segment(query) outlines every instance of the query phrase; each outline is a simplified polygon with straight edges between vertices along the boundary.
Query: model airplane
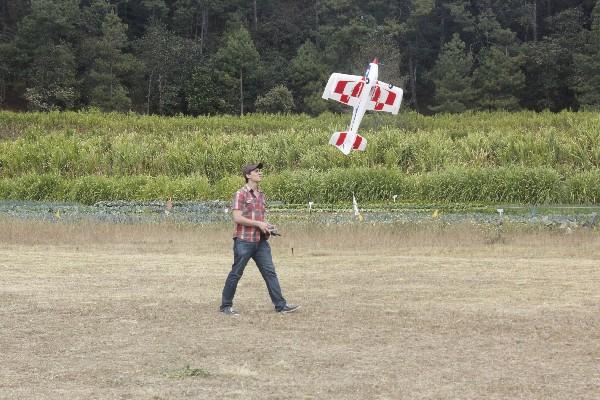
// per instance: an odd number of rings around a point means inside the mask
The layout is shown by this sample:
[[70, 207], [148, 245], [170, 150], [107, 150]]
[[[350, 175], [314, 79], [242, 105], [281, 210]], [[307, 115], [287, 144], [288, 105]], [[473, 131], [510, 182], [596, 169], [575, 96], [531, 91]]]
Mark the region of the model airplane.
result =
[[335, 132], [332, 136], [329, 143], [337, 147], [347, 156], [352, 150], [365, 150], [367, 142], [357, 131], [366, 110], [385, 111], [394, 114], [398, 113], [402, 99], [403, 90], [392, 85], [378, 81], [378, 61], [376, 57], [369, 65], [364, 76], [360, 76], [336, 73], [331, 74], [322, 97], [326, 99], [333, 99], [354, 108], [351, 122], [347, 131], [343, 132]]

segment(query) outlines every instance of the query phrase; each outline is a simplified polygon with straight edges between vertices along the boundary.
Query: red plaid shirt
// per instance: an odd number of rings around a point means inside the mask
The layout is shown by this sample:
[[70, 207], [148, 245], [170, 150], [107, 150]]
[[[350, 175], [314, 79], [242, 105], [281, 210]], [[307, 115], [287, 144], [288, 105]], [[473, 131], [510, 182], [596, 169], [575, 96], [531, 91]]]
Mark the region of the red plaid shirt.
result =
[[[264, 221], [265, 215], [265, 196], [261, 189], [253, 190], [246, 185], [235, 193], [232, 205], [232, 210], [242, 210], [242, 216], [255, 221]], [[241, 240], [252, 242], [259, 242], [261, 238], [261, 231], [258, 227], [247, 226], [240, 224], [236, 224], [233, 238], [236, 237]]]

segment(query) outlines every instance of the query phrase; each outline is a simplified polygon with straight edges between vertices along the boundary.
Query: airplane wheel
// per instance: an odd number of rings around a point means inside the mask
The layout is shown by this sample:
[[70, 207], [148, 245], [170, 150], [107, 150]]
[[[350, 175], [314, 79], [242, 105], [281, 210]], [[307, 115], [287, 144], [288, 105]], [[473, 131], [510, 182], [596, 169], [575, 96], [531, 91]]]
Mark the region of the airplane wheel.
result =
[[393, 84], [389, 84], [389, 89], [393, 89], [394, 85], [393, 87]]
[[370, 83], [370, 79], [368, 78], [366, 78], [366, 84], [369, 84]]

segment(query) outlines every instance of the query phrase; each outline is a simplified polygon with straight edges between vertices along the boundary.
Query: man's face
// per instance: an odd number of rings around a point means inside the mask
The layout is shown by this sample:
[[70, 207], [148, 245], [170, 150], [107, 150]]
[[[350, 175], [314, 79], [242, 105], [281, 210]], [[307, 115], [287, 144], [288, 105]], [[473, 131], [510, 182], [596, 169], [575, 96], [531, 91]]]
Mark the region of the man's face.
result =
[[262, 179], [262, 173], [261, 169], [256, 169], [247, 174], [247, 176], [249, 181], [257, 182], [257, 183], [261, 181]]

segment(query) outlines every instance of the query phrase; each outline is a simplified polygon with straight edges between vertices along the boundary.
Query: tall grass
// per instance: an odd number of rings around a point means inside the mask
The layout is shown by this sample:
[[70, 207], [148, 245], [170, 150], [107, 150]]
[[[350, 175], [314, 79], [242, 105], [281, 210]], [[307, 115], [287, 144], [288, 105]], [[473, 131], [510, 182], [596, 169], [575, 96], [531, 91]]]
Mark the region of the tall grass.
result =
[[370, 114], [364, 118], [362, 132], [369, 142], [366, 151], [347, 157], [327, 144], [330, 133], [347, 127], [348, 115], [325, 114], [317, 118], [300, 115], [261, 115], [205, 117], [163, 117], [90, 111], [86, 112], [18, 113], [0, 112], [0, 198], [75, 200], [88, 203], [102, 199], [146, 199], [171, 195], [192, 199], [223, 197], [240, 185], [239, 169], [244, 162], [262, 160], [270, 177], [265, 183], [274, 198], [292, 202], [311, 198], [326, 202], [335, 202], [352, 192], [360, 193], [364, 199], [381, 200], [395, 194], [407, 200], [464, 201], [556, 202], [593, 203], [598, 202], [598, 171], [600, 167], [600, 114], [591, 112], [533, 113], [473, 113], [427, 117], [410, 112], [397, 116]]
[[[390, 201], [395, 196], [398, 201], [413, 202], [461, 203], [478, 202], [541, 204], [554, 203], [598, 203], [600, 199], [600, 170], [581, 172], [564, 179], [555, 170], [546, 167], [532, 168], [514, 166], [497, 168], [459, 168], [416, 174], [406, 174], [400, 171], [383, 168], [338, 168], [327, 171], [309, 170], [288, 170], [266, 176], [262, 186], [270, 199], [283, 201], [290, 204], [305, 204], [310, 201], [326, 204], [346, 203], [351, 201], [353, 192], [361, 201], [372, 202]], [[31, 174], [13, 178], [0, 179], [0, 198], [18, 200], [22, 199], [31, 200], [73, 201], [88, 204], [109, 200], [151, 200], [172, 198], [176, 200], [201, 200], [216, 199], [229, 200], [234, 192], [245, 183], [240, 175], [226, 176], [211, 184], [207, 177], [196, 175], [178, 177], [138, 175], [130, 176], [86, 176], [71, 178], [50, 174]]]
[[[33, 173], [41, 174], [50, 173], [73, 177], [95, 174], [121, 176], [141, 174], [177, 177], [192, 174], [202, 174], [214, 182], [227, 175], [236, 173], [245, 161], [263, 160], [271, 172], [293, 169], [311, 169], [324, 170], [334, 167], [387, 167], [410, 173], [437, 171], [453, 167], [504, 167], [516, 165], [528, 167], [550, 167], [560, 170], [582, 171], [600, 167], [600, 115], [593, 113], [542, 114], [526, 113], [467, 114], [463, 116], [447, 116], [425, 117], [414, 114], [404, 114], [393, 119], [382, 117], [378, 127], [374, 120], [365, 124], [365, 135], [369, 142], [366, 152], [347, 157], [326, 143], [332, 131], [343, 129], [348, 120], [345, 116], [327, 115], [314, 119], [303, 116], [265, 116], [193, 118], [185, 117], [163, 118], [147, 116], [116, 114], [78, 113], [18, 114], [3, 112], [0, 116], [0, 131], [21, 129], [24, 133], [0, 142], [0, 177], [13, 177]], [[391, 125], [410, 125], [407, 129]]]

